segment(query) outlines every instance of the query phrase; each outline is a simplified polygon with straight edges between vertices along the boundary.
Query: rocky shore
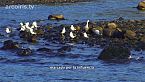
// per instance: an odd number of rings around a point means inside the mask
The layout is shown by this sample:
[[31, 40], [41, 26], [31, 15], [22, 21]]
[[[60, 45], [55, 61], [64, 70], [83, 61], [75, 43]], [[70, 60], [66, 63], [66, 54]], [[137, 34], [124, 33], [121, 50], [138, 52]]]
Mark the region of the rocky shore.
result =
[[[26, 56], [33, 55], [33, 52], [42, 52], [48, 54], [49, 54], [53, 53], [53, 49], [46, 48], [46, 47], [34, 50], [34, 49], [27, 48], [23, 48], [21, 41], [27, 41], [29, 45], [29, 43], [38, 44], [40, 39], [44, 40], [42, 41], [44, 45], [49, 45], [49, 44], [44, 42], [44, 41], [49, 42], [56, 44], [60, 44], [65, 45], [69, 43], [78, 44], [84, 44], [90, 46], [101, 46], [98, 48], [104, 49], [99, 56], [98, 59], [104, 60], [117, 59], [125, 59], [130, 60], [131, 56], [131, 50], [142, 51], [144, 51], [145, 49], [145, 20], [127, 20], [123, 18], [121, 18], [111, 21], [99, 21], [97, 22], [89, 21], [76, 24], [71, 25], [65, 24], [67, 25], [53, 26], [45, 25], [38, 28], [34, 30], [34, 33], [30, 33], [26, 30], [27, 31], [21, 31], [19, 30], [23, 28], [21, 27], [17, 27], [17, 30], [13, 30], [13, 36], [8, 36], [9, 37], [19, 37], [20, 41], [18, 42], [16, 42], [11, 39], [12, 40], [7, 40], [3, 43], [3, 47], [1, 47], [1, 50], [10, 50], [14, 51], [20, 56]], [[63, 54], [67, 51], [71, 51], [72, 46], [70, 45], [66, 46], [60, 46], [61, 48], [57, 50], [57, 56], [67, 56]], [[7, 38], [8, 37], [2, 33], [1, 32], [1, 37], [3, 37]], [[85, 30], [87, 25], [89, 29]], [[6, 34], [9, 35], [11, 35], [11, 33]]]

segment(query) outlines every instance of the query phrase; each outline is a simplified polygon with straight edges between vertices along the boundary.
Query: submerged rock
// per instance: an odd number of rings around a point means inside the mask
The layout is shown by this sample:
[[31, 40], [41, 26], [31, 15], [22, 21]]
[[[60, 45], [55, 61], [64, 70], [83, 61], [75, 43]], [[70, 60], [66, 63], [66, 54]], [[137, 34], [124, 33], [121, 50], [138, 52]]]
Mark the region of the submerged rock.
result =
[[141, 10], [145, 10], [145, 1], [141, 1], [141, 3], [140, 1], [137, 7], [137, 9]]
[[131, 54], [130, 50], [127, 48], [121, 46], [117, 46], [109, 45], [111, 46], [106, 47], [100, 54], [98, 58], [98, 59], [105, 60], [112, 60], [125, 59], [129, 59], [129, 58]]
[[32, 50], [29, 48], [25, 49], [19, 49], [17, 52], [18, 55], [21, 56], [28, 56], [32, 55]]
[[52, 50], [48, 48], [44, 48], [46, 47], [37, 49], [37, 51], [42, 52], [52, 52]]
[[64, 20], [65, 19], [63, 15], [49, 15], [48, 18], [48, 20]]
[[58, 48], [58, 52], [63, 53], [66, 51], [71, 51], [71, 46], [65, 46], [61, 47], [59, 50]]
[[20, 48], [20, 47], [19, 43], [15, 42], [14, 42], [11, 40], [6, 40], [8, 41], [4, 41], [4, 44], [2, 48], [0, 48], [6, 50], [9, 49], [16, 49]]

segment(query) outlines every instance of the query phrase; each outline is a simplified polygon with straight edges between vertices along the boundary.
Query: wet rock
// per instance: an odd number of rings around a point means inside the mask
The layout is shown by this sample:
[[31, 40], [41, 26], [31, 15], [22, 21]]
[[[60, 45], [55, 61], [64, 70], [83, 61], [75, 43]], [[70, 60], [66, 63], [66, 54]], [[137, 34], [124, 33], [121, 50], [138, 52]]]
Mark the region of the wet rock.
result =
[[141, 37], [140, 41], [143, 42], [145, 42], [145, 36]]
[[27, 41], [30, 42], [34, 43], [37, 42], [37, 35], [33, 35], [30, 33], [25, 31], [21, 31], [19, 35], [20, 37], [21, 38], [22, 38]]
[[117, 24], [115, 23], [108, 23], [107, 28], [112, 29], [116, 29], [117, 28]]
[[81, 29], [81, 27], [79, 26], [74, 26], [76, 27], [76, 31], [80, 31]]
[[25, 49], [19, 49], [17, 52], [18, 55], [21, 56], [28, 56], [32, 55], [32, 50], [29, 48]]
[[37, 36], [35, 34], [34, 36], [30, 36], [27, 38], [25, 39], [29, 42], [36, 43], [37, 41]]
[[133, 31], [129, 30], [128, 29], [124, 35], [125, 37], [132, 40], [132, 39], [136, 39], [136, 33]]
[[115, 38], [124, 38], [124, 35], [125, 31], [122, 31], [122, 30], [118, 28], [113, 32], [112, 37]]
[[106, 28], [104, 29], [103, 30], [103, 36], [107, 37], [111, 37], [113, 34], [115, 30], [116, 29], [112, 29]]
[[48, 20], [64, 20], [65, 19], [63, 15], [49, 15], [48, 18]]
[[141, 3], [140, 1], [137, 7], [137, 9], [141, 10], [145, 10], [145, 1], [141, 1]]
[[125, 19], [123, 17], [119, 17], [118, 19], [119, 21], [123, 21]]
[[37, 35], [43, 35], [44, 33], [45, 32], [41, 29], [37, 29], [39, 30], [36, 30]]
[[137, 51], [145, 50], [145, 42], [140, 41], [136, 43], [135, 51], [136, 50]]
[[20, 31], [19, 35], [21, 39], [22, 38], [26, 38], [30, 36], [30, 33], [25, 31]]
[[4, 44], [2, 48], [0, 48], [6, 50], [9, 49], [16, 49], [20, 48], [20, 47], [19, 43], [15, 42], [14, 42], [11, 40], [6, 40], [8, 41], [4, 41]]
[[116, 46], [118, 45], [115, 46], [111, 45], [105, 48], [104, 49], [100, 54], [98, 58], [98, 59], [105, 60], [115, 60], [124, 59], [128, 59], [130, 57], [131, 53], [129, 49], [121, 46]]

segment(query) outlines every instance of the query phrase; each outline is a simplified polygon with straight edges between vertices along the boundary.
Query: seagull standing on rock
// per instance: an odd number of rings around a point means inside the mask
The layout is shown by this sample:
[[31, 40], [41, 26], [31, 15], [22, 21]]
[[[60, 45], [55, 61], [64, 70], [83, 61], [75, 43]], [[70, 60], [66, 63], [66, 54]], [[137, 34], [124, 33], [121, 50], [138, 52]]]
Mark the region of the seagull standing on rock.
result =
[[20, 31], [25, 31], [26, 30], [25, 25], [21, 22], [20, 24], [21, 28], [20, 26]]
[[102, 33], [100, 33], [100, 30], [94, 29], [93, 28], [93, 32], [97, 35], [102, 35]]
[[74, 26], [72, 24], [70, 28], [71, 28], [71, 31], [75, 31], [76, 30]]
[[31, 34], [35, 35], [36, 34], [38, 33], [34, 32], [34, 31], [31, 27], [29, 30]]
[[74, 32], [70, 32], [70, 36], [73, 40], [76, 36], [72, 33]]
[[12, 32], [10, 28], [8, 26], [5, 30], [7, 34], [10, 34]]
[[29, 22], [28, 22], [26, 23], [25, 24], [26, 30], [29, 31], [30, 27], [29, 26]]
[[83, 34], [85, 38], [89, 38], [86, 32], [83, 33]]
[[66, 33], [66, 30], [64, 26], [61, 32], [62, 35]]
[[32, 26], [34, 26], [30, 28], [36, 28], [37, 30], [38, 26], [36, 21], [32, 23]]
[[89, 30], [89, 22], [91, 21], [87, 20], [86, 26], [84, 27], [86, 32]]
[[33, 29], [29, 27], [29, 22], [25, 23], [25, 24], [27, 32], [30, 32], [32, 34], [36, 34]]

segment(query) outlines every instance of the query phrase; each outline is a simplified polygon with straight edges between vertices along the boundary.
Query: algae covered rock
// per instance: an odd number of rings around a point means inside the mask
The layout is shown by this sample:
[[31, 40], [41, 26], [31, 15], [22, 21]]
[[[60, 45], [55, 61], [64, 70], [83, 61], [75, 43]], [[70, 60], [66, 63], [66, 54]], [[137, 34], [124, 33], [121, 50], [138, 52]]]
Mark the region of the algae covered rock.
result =
[[145, 10], [145, 1], [141, 1], [141, 3], [140, 1], [137, 7], [137, 9], [141, 10]]
[[128, 59], [130, 57], [131, 53], [129, 49], [121, 46], [115, 46], [111, 45], [105, 48], [104, 49], [100, 54], [98, 57], [98, 59], [105, 60], [113, 60], [124, 59]]
[[115, 23], [108, 23], [107, 26], [109, 29], [116, 29], [117, 28], [117, 24]]
[[133, 31], [129, 30], [128, 29], [124, 35], [126, 38], [131, 39], [135, 39], [136, 37], [136, 33]]
[[50, 15], [48, 16], [48, 20], [64, 20], [65, 19], [63, 15], [56, 14], [54, 15]]

